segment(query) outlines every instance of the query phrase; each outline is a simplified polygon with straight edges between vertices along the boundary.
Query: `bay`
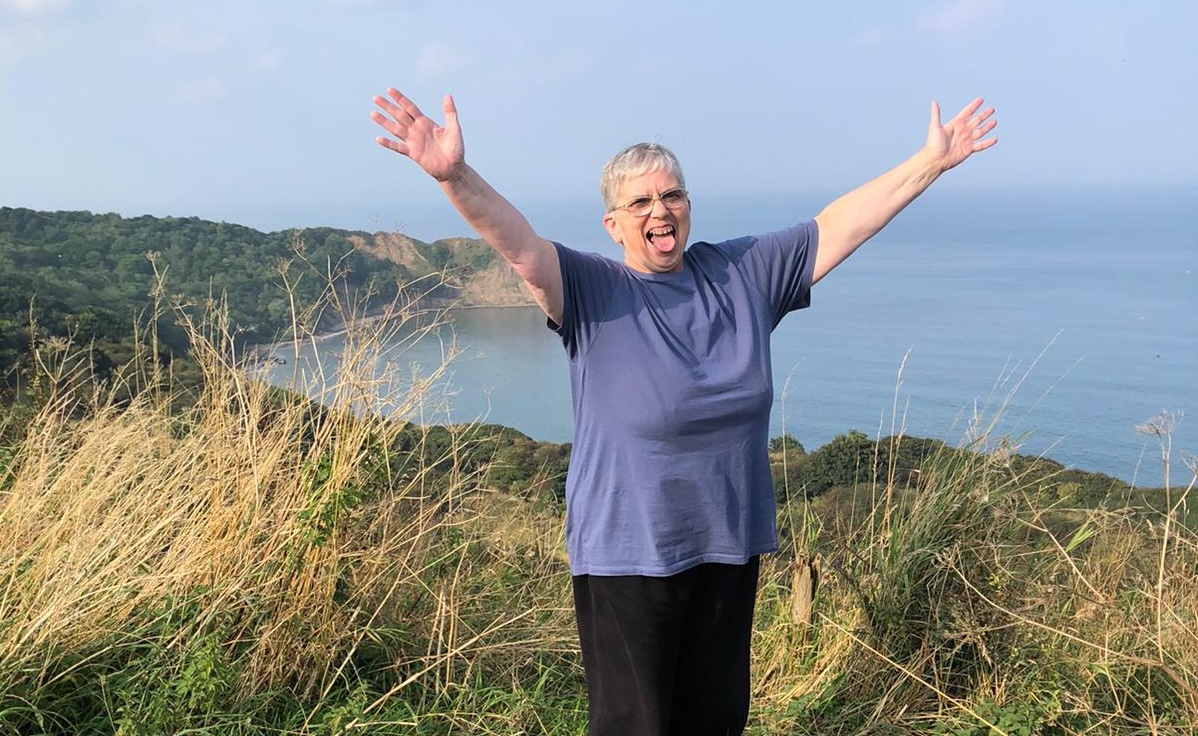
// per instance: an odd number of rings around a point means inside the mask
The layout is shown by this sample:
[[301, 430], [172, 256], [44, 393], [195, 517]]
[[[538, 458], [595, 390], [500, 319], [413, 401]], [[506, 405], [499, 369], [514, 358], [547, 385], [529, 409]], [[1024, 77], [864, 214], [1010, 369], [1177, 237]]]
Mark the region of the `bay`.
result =
[[[1182, 458], [1198, 450], [1198, 198], [1193, 187], [1142, 191], [970, 192], [924, 197], [813, 290], [812, 306], [788, 316], [773, 334], [775, 398], [770, 434], [792, 433], [810, 450], [853, 428], [877, 437], [897, 433], [940, 438], [955, 445], [986, 431], [992, 446], [1004, 441], [1020, 452], [1045, 455], [1068, 466], [1106, 473], [1145, 487], [1164, 483], [1160, 438], [1137, 432], [1136, 427], [1165, 410], [1182, 419], [1170, 435], [1173, 486], [1190, 477]], [[571, 439], [571, 406], [565, 353], [536, 308], [457, 310], [444, 327], [412, 343], [413, 331], [402, 328], [374, 369], [396, 380], [390, 390], [403, 391], [411, 376], [431, 373], [455, 345], [460, 351], [418, 407], [402, 408], [406, 418], [428, 423], [481, 421], [511, 426], [538, 440], [565, 442]], [[815, 213], [817, 198], [726, 197], [704, 200], [695, 196], [693, 238], [715, 240], [787, 225], [796, 212]], [[326, 382], [313, 376], [334, 377], [346, 336], [276, 348], [283, 363], [269, 368], [268, 380], [319, 395]], [[524, 208], [539, 231], [576, 248], [620, 256], [598, 225], [591, 204]], [[446, 220], [442, 235], [461, 232], [462, 224]]]

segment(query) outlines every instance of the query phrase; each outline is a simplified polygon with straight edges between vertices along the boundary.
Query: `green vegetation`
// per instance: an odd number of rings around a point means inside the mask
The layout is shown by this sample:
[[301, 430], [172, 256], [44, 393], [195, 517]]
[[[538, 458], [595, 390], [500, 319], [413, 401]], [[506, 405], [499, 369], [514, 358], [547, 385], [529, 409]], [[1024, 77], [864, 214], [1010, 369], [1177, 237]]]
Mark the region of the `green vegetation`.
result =
[[486, 268], [497, 261], [482, 241], [457, 238], [428, 244], [398, 236], [391, 238], [426, 256], [406, 259], [404, 265], [386, 257], [400, 254], [375, 247], [375, 235], [320, 227], [266, 234], [243, 226], [187, 218], [125, 217], [84, 212], [46, 212], [0, 207], [0, 367], [8, 367], [3, 379], [14, 384], [13, 366], [27, 366], [32, 343], [69, 336], [77, 343], [91, 343], [91, 369], [104, 378], [139, 351], [134, 325], [155, 328], [157, 361], [165, 362], [188, 353], [188, 332], [179, 326], [175, 307], [199, 321], [218, 303], [234, 334], [233, 348], [276, 341], [292, 334], [335, 329], [348, 309], [372, 312], [394, 302], [405, 288], [405, 298], [432, 296], [446, 302], [456, 298], [446, 283], [459, 273]]
[[[120, 313], [117, 284], [111, 284], [111, 319], [129, 318], [129, 360], [92, 371], [107, 343], [81, 331], [74, 342], [51, 330], [21, 348], [22, 394], [11, 394], [0, 412], [0, 734], [582, 734], [586, 704], [564, 556], [561, 497], [569, 449], [489, 425], [421, 427], [361, 411], [363, 397], [382, 395], [392, 416], [417, 416], [435, 376], [390, 393], [371, 369], [393, 335], [419, 321], [399, 290], [385, 320], [366, 320], [332, 289], [317, 289], [330, 316], [348, 328], [339, 378], [323, 405], [250, 379], [235, 355], [247, 332], [226, 312], [155, 307], [151, 269], [141, 307]], [[964, 736], [1192, 734], [1198, 715], [1198, 525], [1188, 504], [1195, 466], [1178, 486], [1145, 490], [1008, 452], [1002, 438], [979, 437], [966, 448], [901, 436], [874, 439], [853, 431], [809, 453], [793, 436], [772, 440], [782, 551], [765, 557], [754, 638], [752, 734], [918, 734]], [[159, 359], [157, 328], [170, 323], [190, 352], [189, 372]], [[86, 271], [48, 271], [37, 278], [84, 282]], [[63, 315], [78, 315], [88, 299], [61, 300]], [[801, 585], [817, 579], [813, 605], [801, 604]], [[1148, 426], [1167, 445], [1169, 421]]]
[[[8, 415], [0, 476], [0, 733], [213, 734], [582, 734], [585, 702], [563, 553], [560, 490], [568, 449], [492, 426], [421, 427], [352, 411], [369, 377], [346, 375], [324, 407], [246, 378], [225, 345], [191, 334], [203, 389], [181, 412], [168, 380], [140, 379], [147, 388], [119, 406], [85, 374], [46, 376], [40, 404]], [[808, 455], [792, 437], [771, 443], [780, 472], [782, 551], [765, 559], [754, 646], [754, 734], [1183, 734], [1198, 720], [1198, 533], [1185, 515], [1188, 487], [1085, 503], [1090, 481], [1030, 459], [900, 437], [875, 441], [853, 432]], [[345, 364], [368, 366], [392, 327], [378, 321], [350, 325]], [[821, 574], [811, 615], [797, 615], [798, 561], [813, 561]], [[404, 415], [425, 400], [417, 388], [389, 399]], [[71, 365], [78, 361], [38, 358], [36, 366]]]
[[[558, 543], [540, 532], [560, 521], [552, 486], [560, 480], [561, 448], [536, 448], [541, 470], [512, 469], [504, 458], [530, 440], [499, 427], [427, 427], [357, 416], [350, 409], [361, 387], [347, 381], [325, 407], [246, 378], [227, 346], [191, 335], [203, 378], [201, 393], [180, 412], [167, 383], [143, 375], [144, 390], [117, 407], [87, 374], [45, 376], [41, 406], [7, 416], [8, 436], [19, 438], [0, 455], [0, 710], [0, 733], [168, 734], [353, 733], [559, 732], [573, 730], [583, 711], [581, 674], [573, 658], [570, 610], [559, 603], [570, 582]], [[360, 365], [390, 326], [374, 322], [375, 340], [350, 342]], [[520, 495], [490, 488], [492, 476], [523, 486]], [[409, 410], [421, 396], [399, 397]]]
[[[933, 460], [942, 463], [956, 456], [985, 452], [984, 441], [968, 447], [953, 448], [936, 439], [894, 436], [873, 440], [860, 431], [854, 430], [839, 436], [809, 455], [796, 440], [788, 435], [774, 439], [771, 443], [775, 491], [780, 503], [796, 497], [810, 499], [837, 487], [886, 484], [893, 481], [905, 487], [920, 488], [930, 481], [923, 475]], [[1049, 505], [1060, 503], [1090, 508], [1110, 503], [1167, 510], [1160, 506], [1161, 489], [1136, 488], [1119, 479], [1100, 473], [1070, 469], [1048, 458], [1011, 453], [1006, 461], [1012, 474], [1016, 476], [1038, 503]], [[1197, 508], [1196, 515], [1186, 520], [1198, 522]], [[1002, 455], [1002, 442], [996, 454]], [[966, 462], [967, 458], [953, 461]]]

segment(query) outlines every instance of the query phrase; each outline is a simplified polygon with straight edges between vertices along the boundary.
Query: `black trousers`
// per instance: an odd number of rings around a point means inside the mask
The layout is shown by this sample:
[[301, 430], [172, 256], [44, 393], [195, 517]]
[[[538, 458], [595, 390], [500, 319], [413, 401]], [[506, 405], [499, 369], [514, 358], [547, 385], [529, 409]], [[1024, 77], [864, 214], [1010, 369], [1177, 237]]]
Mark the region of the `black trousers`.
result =
[[670, 577], [622, 576], [575, 576], [572, 582], [588, 691], [589, 736], [738, 736], [745, 729], [749, 704], [749, 650], [760, 560], [755, 557], [745, 565], [704, 564]]

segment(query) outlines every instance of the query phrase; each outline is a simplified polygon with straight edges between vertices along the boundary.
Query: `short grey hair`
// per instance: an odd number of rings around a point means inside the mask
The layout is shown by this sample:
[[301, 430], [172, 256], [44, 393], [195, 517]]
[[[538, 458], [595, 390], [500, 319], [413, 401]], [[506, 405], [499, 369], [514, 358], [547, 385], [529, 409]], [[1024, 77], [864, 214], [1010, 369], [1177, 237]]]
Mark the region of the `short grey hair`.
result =
[[617, 154], [603, 167], [600, 184], [601, 194], [606, 213], [613, 211], [619, 204], [616, 200], [618, 188], [624, 181], [656, 171], [663, 170], [677, 178], [679, 186], [685, 189], [685, 181], [679, 161], [673, 152], [662, 144], [651, 142], [641, 142], [628, 147]]

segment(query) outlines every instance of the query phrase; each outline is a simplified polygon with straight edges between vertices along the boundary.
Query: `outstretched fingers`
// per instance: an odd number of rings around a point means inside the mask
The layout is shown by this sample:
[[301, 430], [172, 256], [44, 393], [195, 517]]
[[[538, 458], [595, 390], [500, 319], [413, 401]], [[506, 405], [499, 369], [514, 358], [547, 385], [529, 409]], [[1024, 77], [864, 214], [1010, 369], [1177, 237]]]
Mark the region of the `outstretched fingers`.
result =
[[382, 106], [400, 122], [412, 122], [424, 116], [417, 104], [394, 88], [388, 88], [387, 93], [394, 103], [380, 96], [376, 100], [381, 100], [386, 104]]
[[995, 123], [991, 118], [995, 112], [995, 108], [991, 107], [971, 117], [968, 122], [968, 128], [976, 130], [988, 125], [992, 128]]
[[380, 95], [374, 96], [373, 101], [380, 110], [371, 111], [371, 119], [391, 136], [380, 136], [375, 139], [378, 144], [401, 155], [409, 156], [411, 152], [407, 139], [411, 128], [423, 115], [419, 107], [395, 88], [388, 88], [386, 97]]
[[994, 118], [995, 110], [992, 106], [982, 109], [983, 98], [977, 97], [949, 120], [942, 123], [940, 117], [941, 111], [937, 102], [932, 101], [927, 147], [939, 160], [943, 170], [951, 169], [976, 152], [988, 149], [997, 143], [997, 139], [987, 137], [998, 124]]
[[[407, 125], [397, 122], [394, 118], [377, 111], [372, 111], [370, 115], [372, 120], [391, 136], [377, 136], [376, 141], [379, 145], [406, 156], [409, 151], [404, 141], [407, 131]], [[375, 98], [376, 105], [381, 98]]]
[[957, 135], [966, 135], [973, 153], [991, 147], [997, 139], [984, 139], [995, 127], [997, 123], [992, 117], [995, 112], [995, 108], [991, 107], [981, 110], [984, 98], [978, 97], [967, 105], [951, 120], [946, 124], [946, 128], [957, 131]]
[[[999, 139], [991, 137], [993, 138], [988, 138], [976, 140], [973, 144], [972, 149], [975, 152], [981, 151], [989, 148], [997, 143]], [[980, 134], [985, 136], [985, 133]]]
[[[954, 117], [953, 122], [967, 120], [976, 113], [983, 103], [983, 98], [978, 97], [968, 104]], [[989, 110], [992, 114], [993, 109]]]
[[372, 118], [377, 121], [384, 120], [391, 122], [401, 130], [405, 129], [414, 123], [423, 115], [416, 105], [394, 89], [389, 89], [388, 94], [390, 98], [379, 95], [374, 96], [373, 101], [386, 115], [382, 114], [376, 111], [372, 113]]
[[410, 156], [410, 149], [403, 140], [384, 136], [378, 136], [375, 141], [383, 147], [405, 156]]
[[383, 147], [407, 157], [440, 182], [452, 176], [464, 163], [464, 148], [455, 105], [451, 96], [446, 95], [441, 103], [446, 125], [441, 126], [425, 115], [415, 103], [396, 89], [390, 87], [386, 93], [372, 98], [378, 109], [371, 112], [371, 118], [387, 135], [376, 137], [376, 142]]
[[[971, 122], [974, 137], [979, 138], [983, 137], [996, 127], [997, 123], [995, 120], [987, 120], [983, 118], [976, 122]], [[985, 120], [985, 122], [980, 121]]]
[[997, 142], [997, 138], [985, 138], [997, 126], [997, 121], [993, 119], [995, 110], [992, 106], [982, 112], [970, 117], [968, 124], [973, 142], [972, 148], [974, 152], [984, 150], [992, 146]]

